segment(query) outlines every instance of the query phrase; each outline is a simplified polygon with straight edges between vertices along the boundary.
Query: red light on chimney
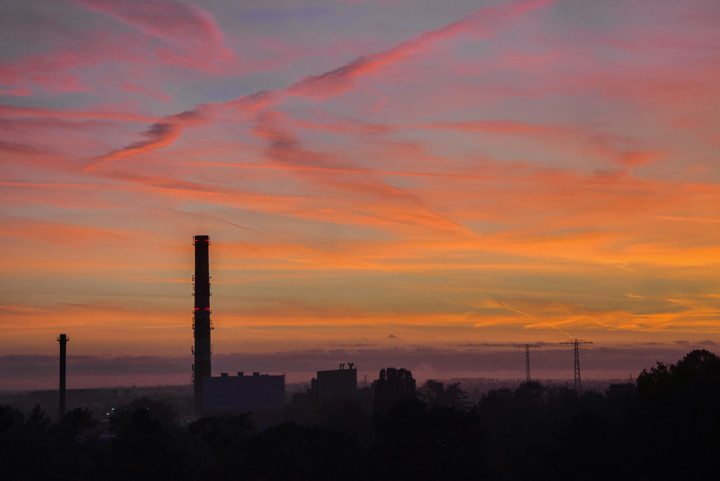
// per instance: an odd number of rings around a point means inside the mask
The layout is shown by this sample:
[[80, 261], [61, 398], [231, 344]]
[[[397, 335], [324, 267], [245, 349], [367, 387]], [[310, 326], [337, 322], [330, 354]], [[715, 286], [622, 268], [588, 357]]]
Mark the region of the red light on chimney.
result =
[[210, 311], [210, 308], [208, 307], [206, 307], [205, 310]]

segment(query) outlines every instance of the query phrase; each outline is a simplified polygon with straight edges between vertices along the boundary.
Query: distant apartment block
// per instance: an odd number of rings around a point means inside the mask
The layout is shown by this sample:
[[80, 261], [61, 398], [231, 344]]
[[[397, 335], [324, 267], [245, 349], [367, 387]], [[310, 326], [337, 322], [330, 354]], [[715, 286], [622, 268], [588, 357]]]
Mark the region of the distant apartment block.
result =
[[316, 379], [314, 380], [313, 389], [317, 400], [327, 400], [339, 397], [355, 397], [357, 392], [357, 372], [352, 363], [348, 363], [349, 368], [345, 368], [345, 364], [340, 364], [340, 369], [334, 370], [318, 371]]
[[203, 385], [203, 405], [205, 414], [210, 414], [224, 412], [257, 412], [271, 410], [283, 410], [285, 403], [285, 375], [273, 375], [254, 373], [250, 377], [239, 371], [237, 376], [230, 376], [224, 373], [219, 377], [210, 377], [205, 379]]

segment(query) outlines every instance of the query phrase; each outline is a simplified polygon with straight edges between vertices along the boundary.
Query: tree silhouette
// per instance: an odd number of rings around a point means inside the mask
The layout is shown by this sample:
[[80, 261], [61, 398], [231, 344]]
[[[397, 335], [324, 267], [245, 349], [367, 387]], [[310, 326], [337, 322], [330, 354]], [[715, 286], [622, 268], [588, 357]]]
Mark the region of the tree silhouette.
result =
[[286, 481], [310, 481], [368, 479], [359, 475], [362, 471], [361, 460], [357, 455], [357, 441], [355, 437], [343, 431], [327, 430], [312, 426], [300, 426], [294, 423], [284, 423], [259, 432], [247, 441], [243, 455], [243, 472], [247, 479]]
[[485, 439], [485, 431], [478, 415], [469, 411], [458, 410], [451, 407], [437, 406], [430, 408], [418, 399], [407, 399], [395, 403], [385, 416], [376, 416], [377, 446], [381, 457], [382, 469], [375, 475], [375, 479], [388, 480], [453, 480], [476, 479], [483, 471], [482, 451]]
[[204, 441], [209, 448], [205, 458], [206, 462], [210, 457], [214, 458], [208, 464], [213, 467], [217, 463], [217, 468], [222, 472], [230, 473], [241, 471], [243, 463], [242, 455], [247, 443], [247, 439], [256, 432], [249, 414], [233, 415], [228, 414], [201, 418], [189, 426], [190, 433]]
[[460, 383], [452, 383], [448, 385], [436, 380], [427, 380], [418, 390], [418, 398], [424, 402], [429, 406], [440, 406], [451, 407], [459, 409], [464, 409], [467, 405], [467, 393], [460, 388]]
[[707, 350], [693, 350], [674, 365], [659, 363], [649, 370], [644, 370], [638, 378], [637, 387], [640, 404], [637, 423], [642, 458], [646, 460], [644, 468], [655, 479], [676, 479], [700, 474], [714, 467], [713, 460], [720, 447], [720, 358]]
[[116, 436], [112, 442], [115, 479], [155, 480], [176, 479], [188, 479], [191, 473], [186, 462], [192, 456], [193, 446], [189, 434], [177, 424], [177, 414], [168, 403], [147, 398], [140, 398], [131, 402], [128, 406], [117, 409], [111, 418], [110, 425]]
[[374, 383], [373, 413], [385, 413], [396, 403], [402, 400], [415, 398], [416, 394], [416, 383], [410, 371], [405, 369], [387, 368], [380, 371], [378, 380]]
[[38, 403], [33, 408], [31, 412], [28, 416], [25, 422], [26, 426], [32, 431], [39, 434], [42, 433], [47, 433], [49, 429], [51, 424], [51, 420], [46, 414], [46, 413]]
[[99, 422], [93, 417], [93, 413], [87, 408], [77, 407], [67, 412], [66, 412], [61, 421], [60, 426], [60, 432], [69, 439], [74, 439], [85, 431], [93, 429]]

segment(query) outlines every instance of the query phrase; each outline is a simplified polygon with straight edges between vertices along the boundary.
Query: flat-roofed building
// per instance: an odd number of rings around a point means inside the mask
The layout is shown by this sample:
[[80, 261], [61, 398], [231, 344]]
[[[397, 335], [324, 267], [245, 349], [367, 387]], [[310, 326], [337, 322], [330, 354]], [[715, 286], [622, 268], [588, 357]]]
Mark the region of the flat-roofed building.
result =
[[203, 385], [203, 407], [206, 414], [225, 412], [257, 412], [271, 410], [283, 410], [285, 405], [285, 375], [272, 375], [255, 373], [251, 376], [246, 376], [241, 372], [236, 376], [229, 376], [224, 373], [219, 377], [206, 378]]
[[340, 369], [334, 370], [318, 371], [314, 387], [316, 394], [318, 400], [326, 400], [339, 397], [355, 397], [357, 392], [357, 370], [349, 363], [350, 368], [346, 369], [344, 364], [340, 364]]

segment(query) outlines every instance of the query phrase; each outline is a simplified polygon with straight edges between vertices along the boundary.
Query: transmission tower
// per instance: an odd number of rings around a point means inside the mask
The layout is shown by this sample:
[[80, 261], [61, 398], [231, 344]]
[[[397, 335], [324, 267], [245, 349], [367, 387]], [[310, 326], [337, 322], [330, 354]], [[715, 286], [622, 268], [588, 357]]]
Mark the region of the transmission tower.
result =
[[573, 339], [575, 340], [562, 342], [559, 344], [572, 344], [574, 347], [574, 381], [575, 389], [578, 393], [582, 393], [581, 377], [580, 372], [579, 349], [580, 344], [592, 344], [592, 342], [578, 339]]
[[530, 376], [530, 345], [526, 343], [525, 347], [526, 363], [526, 382], [530, 382], [531, 377]]
[[526, 344], [517, 346], [516, 347], [525, 349], [525, 361], [526, 373], [526, 377], [525, 382], [531, 382], [530, 367], [530, 352], [531, 348], [538, 347], [534, 344]]

